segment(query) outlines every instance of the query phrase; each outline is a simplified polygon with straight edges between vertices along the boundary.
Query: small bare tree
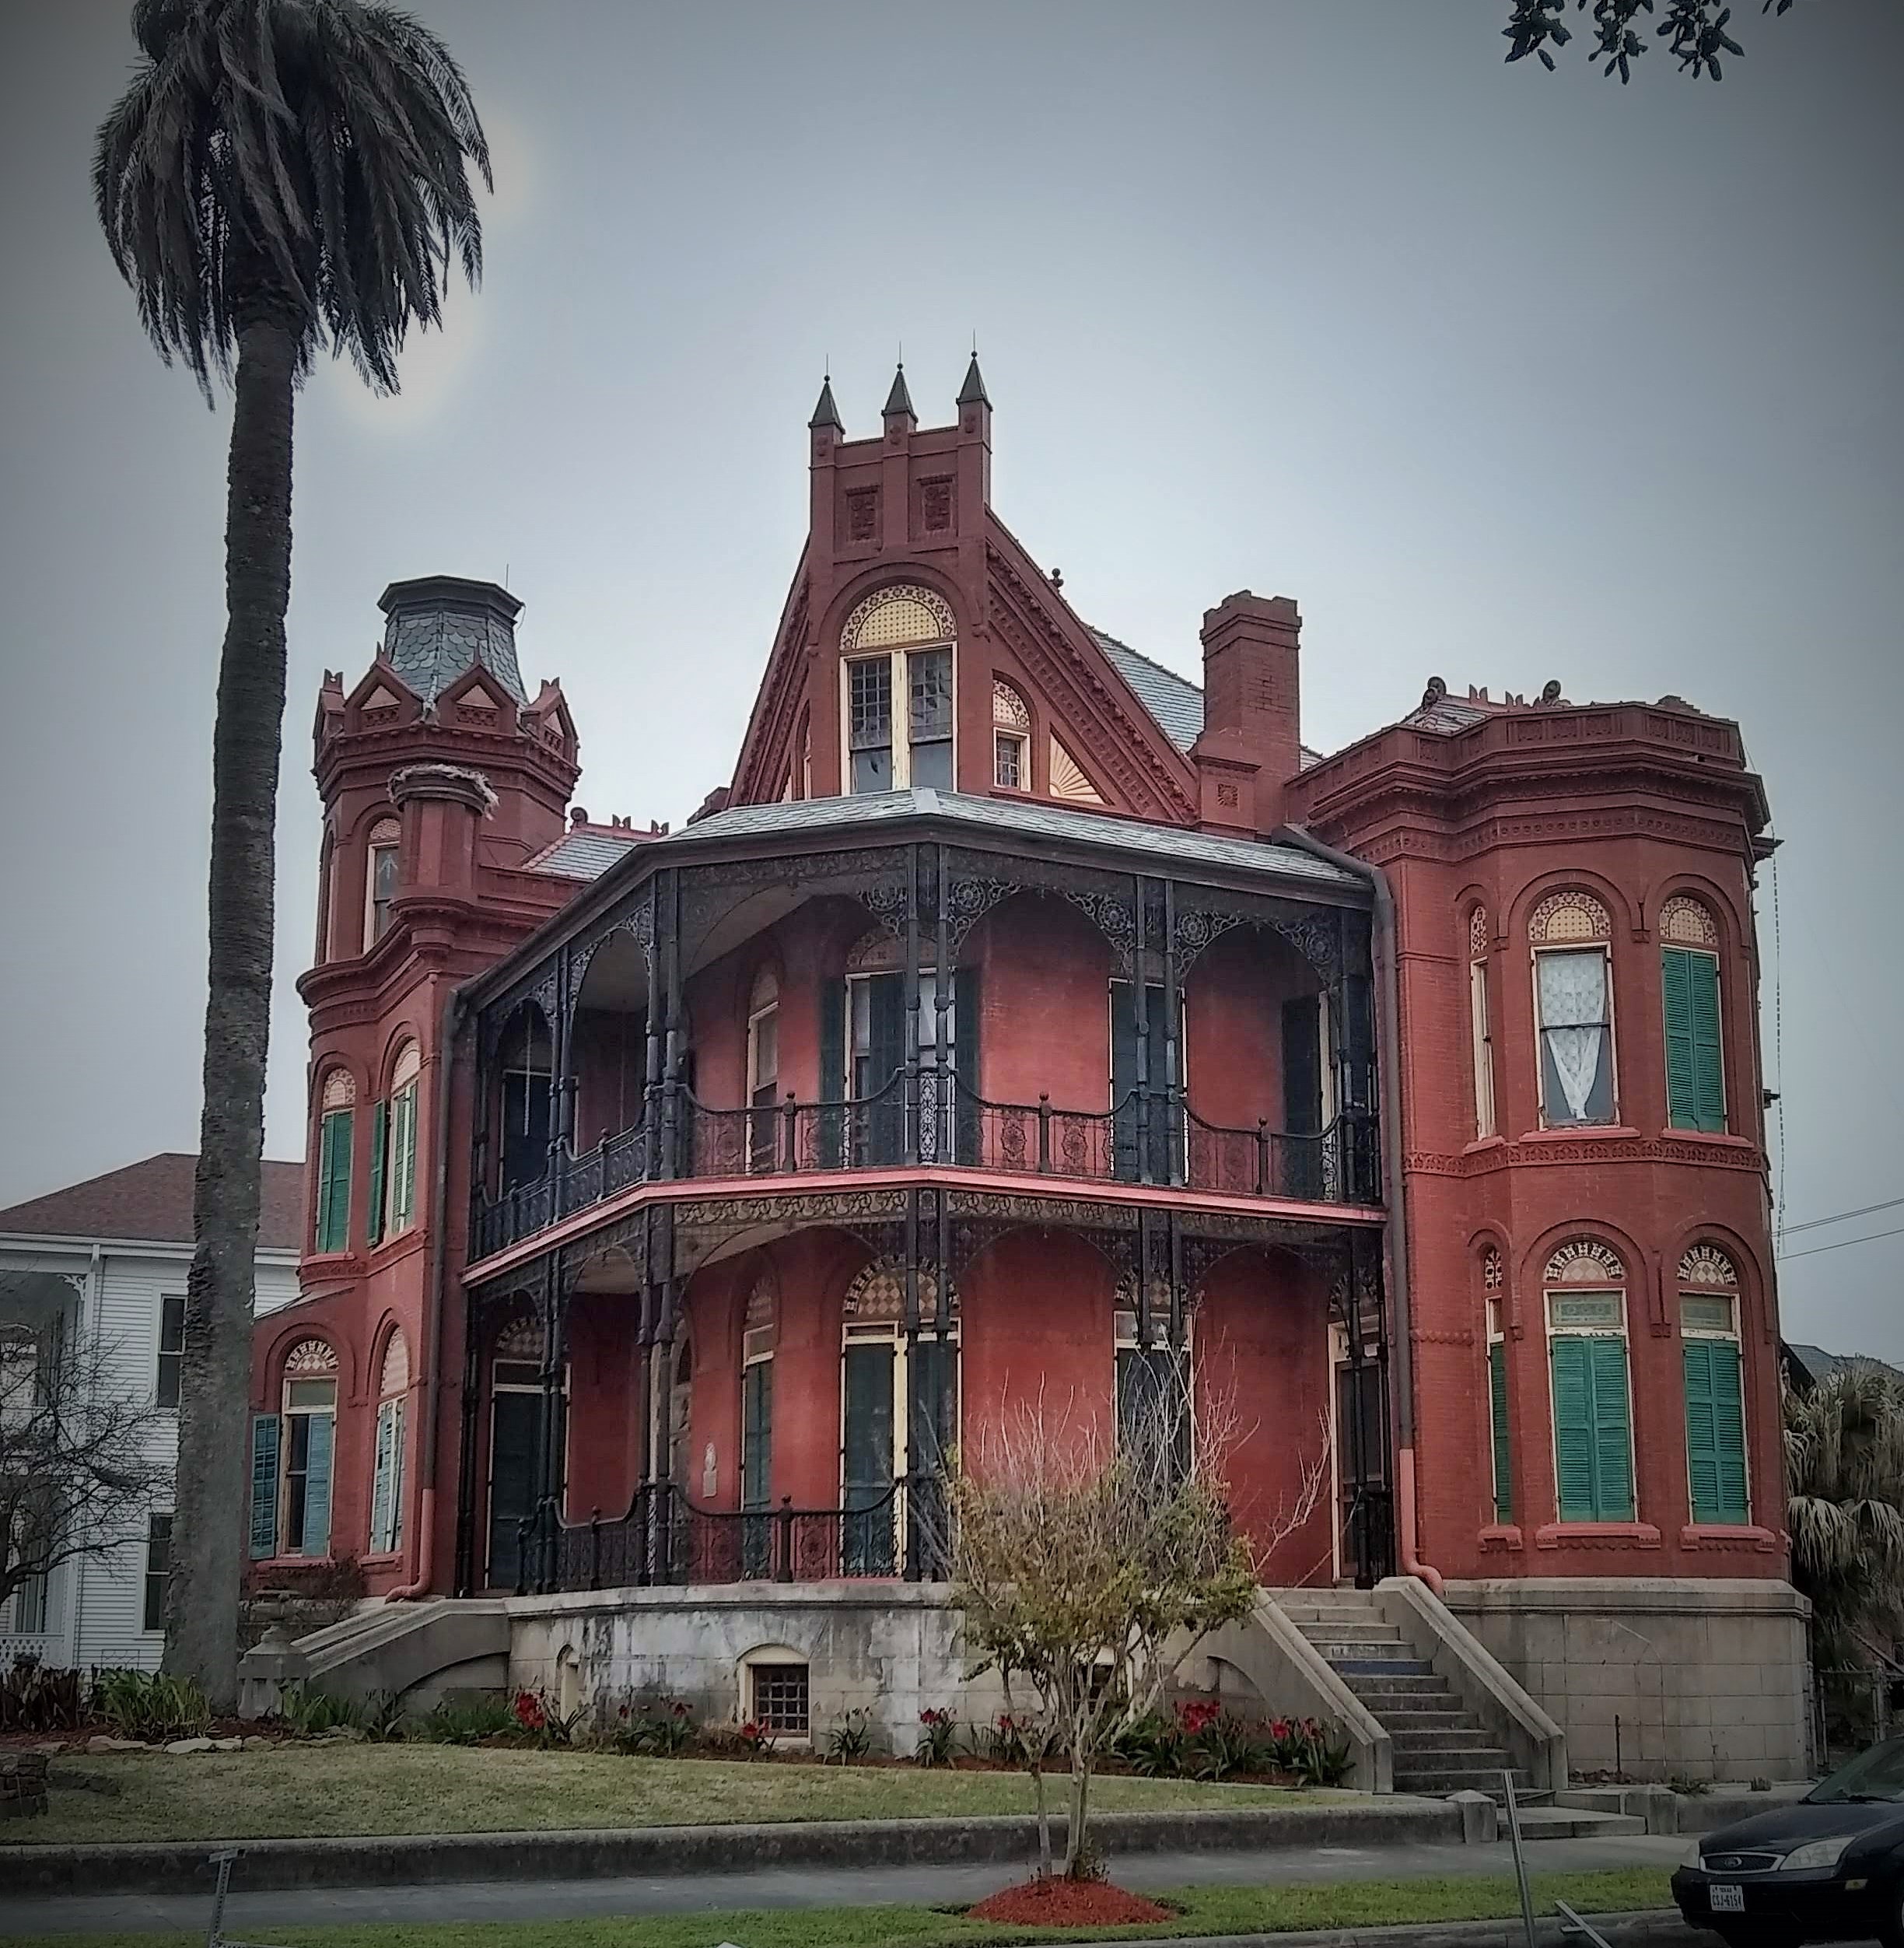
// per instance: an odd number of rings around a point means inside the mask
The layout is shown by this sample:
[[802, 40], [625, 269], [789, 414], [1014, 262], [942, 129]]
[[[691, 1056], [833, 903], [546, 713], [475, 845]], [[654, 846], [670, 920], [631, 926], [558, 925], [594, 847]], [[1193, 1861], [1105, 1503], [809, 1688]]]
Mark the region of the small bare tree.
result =
[[117, 1371], [113, 1345], [96, 1336], [68, 1338], [55, 1316], [37, 1325], [0, 1324], [0, 1601], [65, 1562], [110, 1554], [138, 1529], [169, 1473], [154, 1456], [160, 1414], [146, 1395], [128, 1393]]
[[1086, 1845], [1091, 1777], [1118, 1730], [1151, 1712], [1208, 1632], [1247, 1615], [1257, 1596], [1260, 1565], [1314, 1514], [1328, 1476], [1326, 1423], [1317, 1455], [1304, 1458], [1298, 1491], [1250, 1536], [1237, 1533], [1230, 1517], [1226, 1466], [1238, 1438], [1232, 1400], [1200, 1392], [1192, 1417], [1185, 1357], [1157, 1354], [1146, 1383], [1127, 1388], [1114, 1423], [1038, 1397], [1004, 1407], [947, 1465], [940, 1554], [949, 1566], [974, 1676], [996, 1670], [1032, 1775], [1043, 1876], [1052, 1870], [1045, 1762], [1059, 1754], [1069, 1758], [1069, 1814], [1062, 1873], [1075, 1878], [1090, 1865]]

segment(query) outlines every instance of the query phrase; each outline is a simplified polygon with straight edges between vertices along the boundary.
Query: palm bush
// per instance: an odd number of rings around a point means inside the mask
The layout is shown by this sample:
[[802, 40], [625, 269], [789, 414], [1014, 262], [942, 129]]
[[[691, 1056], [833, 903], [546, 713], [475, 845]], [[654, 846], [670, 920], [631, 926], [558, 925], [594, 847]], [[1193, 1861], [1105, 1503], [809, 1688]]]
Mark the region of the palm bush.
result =
[[1785, 1402], [1789, 1529], [1792, 1540], [1794, 1582], [1813, 1604], [1814, 1658], [1819, 1669], [1843, 1669], [1866, 1663], [1874, 1647], [1886, 1650], [1904, 1626], [1904, 1384], [1883, 1367], [1868, 1361], [1846, 1363], [1826, 1375], [1804, 1394], [1788, 1390]]

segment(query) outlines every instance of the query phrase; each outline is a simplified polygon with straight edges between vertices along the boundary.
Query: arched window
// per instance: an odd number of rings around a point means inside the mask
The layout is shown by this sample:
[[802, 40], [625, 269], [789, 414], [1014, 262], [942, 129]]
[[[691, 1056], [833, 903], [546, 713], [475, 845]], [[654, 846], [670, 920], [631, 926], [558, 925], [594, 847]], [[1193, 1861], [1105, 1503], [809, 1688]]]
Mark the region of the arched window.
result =
[[394, 1235], [408, 1229], [414, 1223], [420, 1052], [415, 1042], [405, 1042], [394, 1065], [388, 1102], [379, 1102], [373, 1111], [369, 1210], [367, 1219], [369, 1242], [374, 1246], [384, 1235]]
[[772, 970], [763, 968], [757, 973], [750, 996], [747, 1031], [747, 1099], [753, 1112], [749, 1119], [748, 1159], [751, 1171], [771, 1171], [778, 1156], [779, 1126], [775, 1109], [778, 1095], [778, 983]]
[[313, 1249], [317, 1253], [338, 1253], [348, 1249], [355, 1084], [348, 1070], [334, 1067], [325, 1074], [320, 1088], [317, 1143], [318, 1168]]
[[1492, 1476], [1495, 1520], [1502, 1525], [1511, 1522], [1513, 1507], [1507, 1344], [1503, 1315], [1505, 1275], [1500, 1250], [1490, 1246], [1483, 1253], [1481, 1267], [1487, 1333]]
[[1751, 1520], [1737, 1270], [1728, 1255], [1714, 1245], [1703, 1242], [1689, 1248], [1678, 1264], [1689, 1498], [1693, 1522], [1715, 1526], [1744, 1526]]
[[[845, 979], [825, 983], [821, 993], [821, 1066], [824, 1099], [846, 1104], [838, 1121], [823, 1118], [820, 1137], [829, 1163], [856, 1168], [899, 1163], [907, 1154], [907, 1102], [902, 1077], [906, 1060], [906, 1014], [902, 943], [883, 929], [863, 936], [847, 955]], [[925, 966], [919, 974], [917, 1137], [922, 1161], [976, 1161], [981, 1133], [974, 1104], [980, 1078], [980, 1005], [976, 968], [956, 968], [944, 983], [936, 967]]]
[[1167, 1281], [1155, 1280], [1150, 1290], [1147, 1320], [1139, 1318], [1137, 1280], [1130, 1276], [1118, 1284], [1114, 1310], [1115, 1383], [1118, 1450], [1132, 1458], [1132, 1465], [1160, 1483], [1187, 1478], [1192, 1464], [1195, 1368], [1192, 1339], [1192, 1318], [1187, 1309], [1182, 1319], [1182, 1345], [1172, 1346], [1162, 1327], [1171, 1312]]
[[[772, 1282], [764, 1276], [757, 1281], [747, 1300], [743, 1329], [741, 1476], [741, 1507], [744, 1511], [766, 1511], [771, 1505], [772, 1486], [773, 1360], [777, 1343], [777, 1309]], [[749, 1576], [766, 1574], [770, 1558], [771, 1538], [765, 1521], [744, 1525], [744, 1537]]]
[[1487, 962], [1491, 932], [1486, 908], [1477, 906], [1469, 915], [1471, 1033], [1476, 1137], [1492, 1137], [1496, 1132], [1493, 1058], [1487, 986]]
[[257, 1559], [275, 1556], [323, 1557], [329, 1554], [334, 1431], [339, 1365], [335, 1350], [325, 1340], [313, 1337], [291, 1347], [281, 1368], [280, 1413], [255, 1415], [253, 1424], [253, 1480], [250, 1554]]
[[380, 1371], [376, 1431], [369, 1545], [372, 1553], [394, 1553], [401, 1547], [403, 1527], [406, 1407], [410, 1372], [407, 1342], [401, 1327], [393, 1328], [387, 1340]]
[[379, 821], [371, 829], [366, 842], [366, 900], [363, 950], [368, 951], [387, 932], [391, 917], [391, 903], [397, 889], [401, 827], [397, 820], [392, 818]]
[[518, 1009], [503, 1039], [499, 1060], [501, 1141], [498, 1147], [499, 1195], [540, 1181], [547, 1172], [551, 1132], [551, 1091], [552, 1037], [548, 1021], [537, 1005], [530, 1001]]
[[1549, 1351], [1558, 1515], [1562, 1523], [1627, 1522], [1635, 1519], [1634, 1464], [1628, 1357], [1626, 1269], [1619, 1255], [1597, 1240], [1582, 1239], [1563, 1245], [1549, 1257], [1542, 1282]]
[[331, 916], [335, 835], [327, 824], [320, 842], [316, 939], [314, 959], [320, 965], [327, 961], [331, 953]]
[[1659, 916], [1669, 1127], [1724, 1131], [1727, 1120], [1720, 980], [1719, 931], [1710, 911], [1696, 899], [1680, 895], [1664, 902]]
[[1027, 791], [1031, 790], [1031, 720], [1029, 709], [1021, 693], [1009, 682], [995, 678], [993, 685], [994, 783], [1002, 788]]
[[[928, 588], [901, 584], [884, 588], [863, 601], [850, 615], [842, 636], [843, 790], [856, 794], [917, 787], [953, 788], [955, 627], [950, 606]], [[904, 735], [896, 734], [895, 700], [904, 703]]]
[[1542, 1124], [1552, 1127], [1612, 1123], [1616, 1116], [1610, 962], [1611, 920], [1605, 906], [1586, 892], [1569, 892], [1552, 895], [1537, 906], [1529, 923], [1540, 1050], [1540, 1098]]

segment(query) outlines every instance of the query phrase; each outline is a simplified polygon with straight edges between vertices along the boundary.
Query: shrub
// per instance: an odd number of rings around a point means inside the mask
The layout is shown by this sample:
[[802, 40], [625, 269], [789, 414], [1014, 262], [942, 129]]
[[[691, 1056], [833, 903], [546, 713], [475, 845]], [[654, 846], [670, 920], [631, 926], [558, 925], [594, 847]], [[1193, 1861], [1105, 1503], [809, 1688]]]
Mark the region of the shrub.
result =
[[915, 1754], [916, 1762], [926, 1768], [950, 1764], [956, 1756], [958, 1722], [955, 1715], [948, 1710], [928, 1708], [919, 1714], [920, 1733]]
[[1199, 1779], [1216, 1782], [1241, 1775], [1257, 1773], [1267, 1770], [1267, 1754], [1258, 1729], [1235, 1713], [1218, 1708], [1203, 1718], [1187, 1740], [1186, 1766]]
[[501, 1735], [522, 1729], [513, 1711], [497, 1700], [480, 1700], [460, 1704], [446, 1701], [438, 1704], [422, 1721], [417, 1734], [425, 1742], [470, 1745]]
[[408, 1734], [409, 1723], [407, 1712], [397, 1693], [383, 1689], [371, 1694], [356, 1715], [358, 1722], [369, 1741], [383, 1743], [402, 1742]]
[[750, 1720], [738, 1727], [737, 1738], [749, 1757], [758, 1757], [771, 1750], [773, 1743], [773, 1733], [757, 1722]]
[[872, 1733], [868, 1712], [863, 1708], [854, 1708], [844, 1713], [826, 1734], [824, 1757], [828, 1761], [845, 1765], [866, 1757], [872, 1748]]
[[30, 1655], [20, 1655], [0, 1679], [0, 1732], [40, 1733], [77, 1729], [85, 1721], [90, 1701], [89, 1688], [79, 1670], [44, 1666]]
[[95, 1688], [95, 1709], [119, 1737], [158, 1743], [202, 1734], [211, 1719], [209, 1707], [201, 1688], [190, 1678], [137, 1669], [115, 1669], [100, 1673]]
[[1000, 1714], [992, 1726], [982, 1728], [978, 1737], [983, 1755], [997, 1764], [1017, 1768], [1027, 1764], [1029, 1755], [1025, 1726], [1008, 1713]]
[[1182, 1775], [1186, 1736], [1176, 1716], [1152, 1712], [1130, 1722], [1113, 1736], [1110, 1751], [1141, 1776], [1173, 1778]]
[[1348, 1778], [1353, 1766], [1353, 1747], [1347, 1733], [1332, 1733], [1316, 1719], [1303, 1719], [1294, 1729], [1295, 1750], [1291, 1768], [1299, 1783], [1307, 1787], [1334, 1787], [1341, 1785]]
[[271, 1715], [293, 1736], [308, 1737], [340, 1729], [358, 1727], [360, 1714], [355, 1707], [299, 1680], [282, 1687], [278, 1708]]

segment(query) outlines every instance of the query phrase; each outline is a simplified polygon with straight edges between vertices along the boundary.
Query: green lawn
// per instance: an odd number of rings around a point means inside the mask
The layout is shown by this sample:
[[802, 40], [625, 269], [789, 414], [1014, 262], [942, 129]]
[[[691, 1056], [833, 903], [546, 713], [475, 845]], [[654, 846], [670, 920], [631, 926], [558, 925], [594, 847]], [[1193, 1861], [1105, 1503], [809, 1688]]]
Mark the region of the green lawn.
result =
[[[44, 1818], [0, 1823], [0, 1845], [498, 1831], [1031, 1813], [1031, 1788], [1022, 1775], [892, 1768], [845, 1768], [768, 1762], [645, 1759], [591, 1754], [420, 1745], [286, 1745], [232, 1754], [73, 1756], [54, 1761], [49, 1812]], [[1326, 1796], [1185, 1782], [1108, 1777], [1094, 1783], [1093, 1803], [1101, 1811], [1299, 1804]], [[96, 1780], [106, 1792], [61, 1785], [62, 1778]]]
[[[982, 1924], [929, 1908], [908, 1906], [726, 1912], [531, 1924], [411, 1925], [247, 1929], [285, 1948], [702, 1948], [727, 1939], [747, 1948], [965, 1948], [966, 1944], [1181, 1936], [1506, 1918], [1518, 1912], [1517, 1895], [1510, 1880], [1460, 1877], [1258, 1889], [1219, 1887], [1155, 1891], [1183, 1911], [1178, 1921], [1094, 1935]], [[1666, 1873], [1652, 1869], [1535, 1877], [1537, 1911], [1551, 1914], [1557, 1898], [1587, 1914], [1663, 1908], [1671, 1904]], [[58, 1948], [195, 1948], [202, 1935], [60, 1936]]]

